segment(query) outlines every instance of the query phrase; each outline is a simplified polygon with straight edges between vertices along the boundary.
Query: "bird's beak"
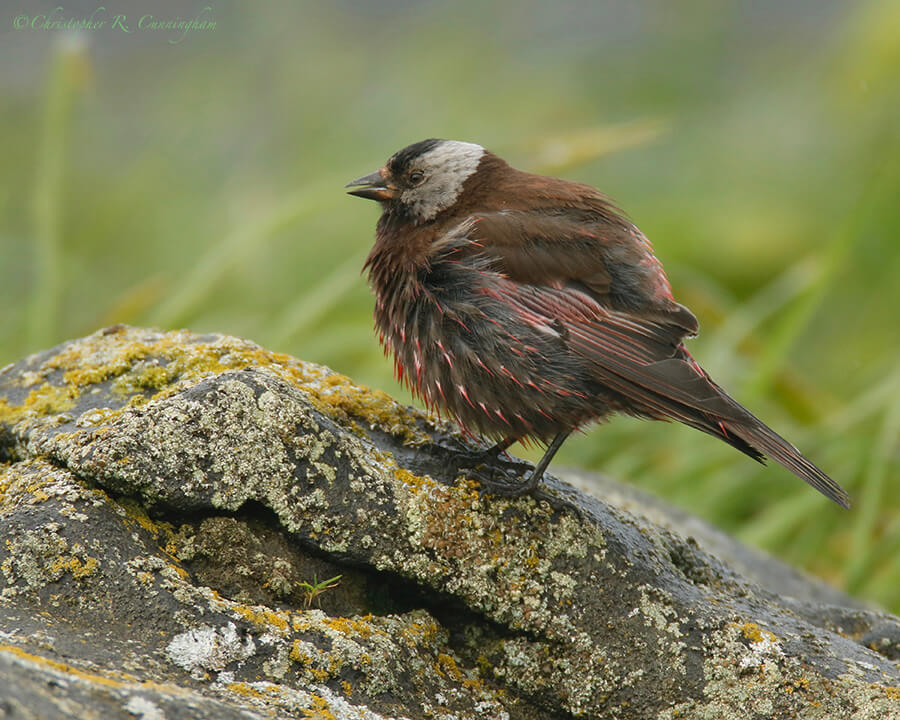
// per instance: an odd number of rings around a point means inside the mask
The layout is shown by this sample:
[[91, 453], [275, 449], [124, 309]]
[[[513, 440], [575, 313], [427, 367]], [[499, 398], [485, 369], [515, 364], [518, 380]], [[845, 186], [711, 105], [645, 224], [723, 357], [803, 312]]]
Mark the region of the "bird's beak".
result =
[[397, 187], [392, 186], [386, 179], [386, 173], [383, 168], [375, 172], [357, 179], [347, 184], [345, 187], [355, 187], [356, 189], [348, 190], [348, 194], [367, 199], [382, 201], [390, 201], [394, 196]]

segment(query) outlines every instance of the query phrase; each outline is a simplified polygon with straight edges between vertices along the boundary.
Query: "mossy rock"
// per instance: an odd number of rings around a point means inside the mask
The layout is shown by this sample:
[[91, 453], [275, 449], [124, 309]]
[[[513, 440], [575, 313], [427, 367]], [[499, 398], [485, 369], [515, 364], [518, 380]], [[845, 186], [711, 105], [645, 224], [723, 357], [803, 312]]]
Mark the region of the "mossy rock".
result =
[[2, 701], [58, 718], [62, 700], [74, 715], [195, 717], [674, 718], [751, 717], [900, 718], [897, 644], [900, 622], [795, 576], [786, 597], [713, 556], [699, 542], [549, 478], [545, 498], [493, 498], [454, 472], [453, 454], [469, 443], [440, 421], [322, 368], [232, 337], [115, 327], [25, 359], [0, 371], [0, 691]]

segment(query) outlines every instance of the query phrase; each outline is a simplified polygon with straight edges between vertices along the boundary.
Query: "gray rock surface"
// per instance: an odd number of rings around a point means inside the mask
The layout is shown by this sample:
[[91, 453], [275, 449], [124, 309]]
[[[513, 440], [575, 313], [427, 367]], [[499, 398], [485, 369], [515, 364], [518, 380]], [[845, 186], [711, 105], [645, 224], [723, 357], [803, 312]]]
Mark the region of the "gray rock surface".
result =
[[[550, 501], [481, 496], [474, 482], [455, 477], [453, 455], [466, 443], [442, 423], [327, 370], [231, 337], [115, 327], [34, 355], [0, 372], [0, 717], [19, 718], [690, 718], [900, 718], [900, 623], [739, 545], [683, 514], [606, 480], [601, 502], [550, 477]], [[309, 586], [340, 575], [339, 585], [317, 594]]]

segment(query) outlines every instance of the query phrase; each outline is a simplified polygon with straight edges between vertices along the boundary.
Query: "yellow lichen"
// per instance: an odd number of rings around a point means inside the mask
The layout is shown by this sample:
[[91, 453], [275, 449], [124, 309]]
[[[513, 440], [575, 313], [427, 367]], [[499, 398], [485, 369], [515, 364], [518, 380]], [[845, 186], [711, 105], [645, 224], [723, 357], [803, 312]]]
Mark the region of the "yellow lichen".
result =
[[321, 668], [312, 667], [308, 667], [307, 670], [310, 674], [317, 682], [324, 683], [331, 679], [332, 675], [329, 671]]
[[166, 564], [166, 567], [170, 569], [176, 573], [182, 580], [190, 580], [190, 575], [188, 571], [176, 564], [171, 562]]
[[476, 664], [480, 676], [484, 678], [491, 678], [493, 675], [493, 665], [484, 653], [476, 658]]
[[762, 628], [754, 622], [746, 622], [739, 626], [739, 627], [745, 639], [753, 643], [757, 643], [766, 640], [773, 642], [777, 642], [777, 637], [772, 633]]
[[436, 487], [436, 482], [430, 478], [418, 476], [402, 467], [398, 467], [394, 469], [394, 475], [398, 480], [406, 485], [418, 490], [425, 488]]
[[429, 439], [417, 426], [413, 418], [408, 410], [394, 401], [386, 392], [356, 386], [349, 378], [339, 374], [331, 374], [322, 380], [319, 395], [321, 399], [326, 399], [333, 409], [342, 411], [351, 417], [362, 419], [373, 427], [377, 426], [392, 434], [400, 437], [408, 444], [421, 444]]
[[440, 627], [435, 620], [420, 620], [415, 622], [404, 625], [400, 631], [400, 636], [406, 643], [408, 647], [414, 647], [417, 643], [427, 644], [431, 644], [439, 631]]
[[44, 502], [49, 499], [49, 495], [41, 489], [39, 484], [32, 484], [25, 487], [26, 491], [33, 497], [36, 502]]
[[435, 665], [436, 672], [442, 677], [447, 676], [458, 682], [462, 680], [462, 674], [453, 658], [447, 654], [439, 653]]
[[302, 651], [302, 645], [300, 640], [294, 640], [289, 656], [290, 659], [300, 664], [307, 665], [312, 662], [312, 657]]
[[369, 638], [373, 633], [373, 628], [369, 621], [372, 617], [371, 614], [358, 619], [339, 617], [334, 617], [323, 620], [323, 624], [347, 636], [354, 635], [364, 639]]
[[74, 578], [79, 579], [92, 575], [97, 569], [99, 562], [96, 558], [86, 555], [84, 561], [74, 556], [61, 556], [50, 563], [47, 569], [51, 577], [57, 578], [66, 572], [70, 572]]
[[304, 716], [309, 720], [336, 720], [335, 716], [330, 710], [327, 700], [319, 696], [313, 695], [311, 697], [314, 707], [309, 709], [303, 709]]
[[[421, 444], [428, 441], [428, 435], [419, 428], [423, 415], [392, 400], [386, 393], [356, 385], [346, 377], [317, 366], [298, 361], [290, 356], [265, 350], [249, 342], [223, 336], [211, 342], [195, 342], [197, 336], [181, 331], [153, 335], [145, 331], [119, 327], [71, 343], [34, 374], [41, 377], [51, 370], [63, 370], [63, 386], [44, 385], [32, 392], [26, 404], [40, 416], [70, 409], [85, 387], [113, 379], [112, 392], [126, 401], [126, 407], [165, 397], [204, 377], [247, 368], [268, 369], [285, 380], [304, 390], [317, 409], [353, 427], [357, 420], [369, 425], [383, 427], [409, 444]], [[18, 419], [25, 408], [12, 408], [4, 403], [0, 408], [0, 420]], [[101, 408], [109, 420], [117, 412]]]
[[18, 420], [19, 406], [10, 406], [5, 398], [0, 397], [0, 423], [11, 425]]
[[[134, 682], [138, 680], [133, 676], [122, 673], [120, 675], [121, 679], [116, 679], [93, 673], [88, 673], [68, 664], [48, 659], [42, 656], [29, 653], [16, 646], [5, 644], [0, 644], [0, 651], [8, 652], [35, 664], [55, 670], [88, 682], [109, 687], [120, 688], [128, 682]], [[158, 687], [154, 685], [147, 685]]]
[[0, 502], [4, 501], [7, 494], [12, 483], [12, 480], [10, 480], [11, 474], [9, 471], [10, 467], [9, 466], [0, 464]]
[[234, 682], [226, 684], [226, 688], [230, 691], [240, 695], [261, 699], [268, 699], [272, 693], [271, 690], [268, 692], [264, 692], [245, 682]]
[[289, 628], [288, 615], [260, 606], [235, 605], [233, 609], [244, 618], [255, 625], [265, 630], [271, 630], [274, 628], [283, 633], [287, 632]]
[[92, 575], [96, 570], [99, 565], [98, 559], [91, 556], [85, 556], [83, 563], [75, 558], [72, 559], [77, 561], [76, 566], [71, 569], [73, 577], [78, 578], [86, 577]]
[[24, 401], [22, 408], [33, 412], [40, 416], [53, 415], [70, 410], [75, 406], [75, 400], [78, 396], [77, 392], [70, 388], [62, 386], [56, 386], [46, 383], [44, 385], [31, 391]]
[[171, 384], [177, 377], [176, 371], [170, 366], [161, 366], [157, 365], [142, 368], [138, 371], [133, 372], [117, 377], [111, 386], [112, 392], [122, 396], [130, 396], [148, 390], [158, 390]]
[[292, 613], [290, 616], [292, 629], [296, 632], [303, 632], [309, 630], [312, 625], [307, 616], [303, 613]]
[[127, 499], [123, 499], [117, 502], [132, 520], [155, 537], [160, 534], [160, 527], [150, 519], [143, 507], [131, 500]]

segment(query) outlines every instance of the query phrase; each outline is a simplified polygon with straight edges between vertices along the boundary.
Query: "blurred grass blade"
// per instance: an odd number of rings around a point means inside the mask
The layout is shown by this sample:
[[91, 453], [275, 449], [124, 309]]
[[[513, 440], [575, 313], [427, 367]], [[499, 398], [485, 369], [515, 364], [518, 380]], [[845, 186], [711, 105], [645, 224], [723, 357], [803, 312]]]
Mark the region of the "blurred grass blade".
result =
[[782, 368], [786, 357], [822, 302], [841, 263], [846, 257], [852, 235], [849, 231], [839, 235], [830, 243], [820, 271], [816, 274], [815, 278], [793, 302], [780, 313], [774, 327], [770, 332], [759, 356], [755, 359], [754, 370], [745, 387], [745, 395], [751, 399], [766, 393], [774, 377]]
[[77, 36], [64, 36], [56, 46], [47, 83], [46, 98], [38, 143], [31, 211], [35, 249], [35, 281], [30, 300], [29, 319], [27, 326], [27, 344], [30, 349], [51, 345], [58, 340], [59, 310], [62, 285], [61, 211], [65, 162], [68, 147], [73, 103], [77, 91], [87, 78], [88, 62], [84, 45]]
[[866, 596], [876, 598], [885, 608], [895, 608], [900, 602], [900, 584], [896, 581], [900, 573], [900, 518], [896, 518], [888, 524], [873, 553], [872, 559], [868, 564], [865, 581], [859, 587]]
[[323, 212], [342, 195], [334, 189], [342, 187], [343, 182], [331, 178], [316, 183], [297, 193], [260, 218], [253, 220], [231, 232], [221, 243], [214, 244], [186, 277], [180, 280], [176, 289], [150, 316], [150, 323], [163, 328], [171, 328], [184, 323], [193, 311], [202, 304], [215, 286], [231, 269], [277, 234], [318, 212]]
[[895, 203], [898, 184], [898, 168], [896, 142], [892, 142], [890, 147], [884, 148], [884, 159], [876, 168], [845, 220], [825, 248], [822, 271], [808, 291], [780, 316], [766, 343], [764, 350], [755, 363], [755, 370], [746, 387], [746, 393], [751, 399], [760, 395], [768, 388], [774, 375], [780, 370], [791, 348], [805, 329], [826, 296], [835, 278], [843, 269], [853, 242], [862, 232], [882, 202]]
[[802, 526], [804, 520], [815, 513], [821, 513], [821, 509], [827, 501], [816, 493], [810, 492], [808, 488], [800, 488], [789, 497], [780, 499], [777, 505], [771, 505], [767, 510], [740, 529], [738, 535], [743, 542], [772, 550], [785, 546], [798, 527]]
[[884, 499], [884, 489], [889, 467], [894, 462], [900, 443], [900, 403], [893, 402], [887, 405], [881, 430], [876, 439], [869, 457], [869, 466], [858, 504], [851, 544], [852, 548], [850, 565], [847, 569], [845, 585], [850, 592], [854, 592], [863, 583], [873, 556], [878, 546], [876, 536], [878, 532], [878, 524]]
[[827, 419], [827, 424], [835, 435], [848, 430], [863, 421], [869, 416], [881, 411], [892, 404], [900, 405], [900, 370], [899, 368], [874, 387], [860, 396]]
[[269, 343], [276, 347], [285, 345], [289, 340], [303, 332], [324, 316], [327, 312], [337, 305], [358, 282], [365, 257], [355, 254], [327, 275], [313, 288], [299, 296], [280, 316], [267, 336]]
[[615, 152], [643, 145], [656, 140], [669, 128], [667, 122], [659, 118], [642, 118], [623, 123], [599, 126], [543, 138], [536, 143], [528, 143], [529, 153], [536, 144], [537, 151], [534, 157], [537, 172], [552, 174], [561, 172], [575, 166], [584, 164]]
[[747, 300], [733, 310], [722, 323], [706, 354], [707, 364], [712, 367], [727, 368], [732, 364], [730, 360], [737, 352], [738, 347], [744, 339], [750, 335], [768, 318], [776, 314], [815, 285], [823, 271], [812, 257], [805, 257], [790, 266], [767, 285], [756, 292]]

